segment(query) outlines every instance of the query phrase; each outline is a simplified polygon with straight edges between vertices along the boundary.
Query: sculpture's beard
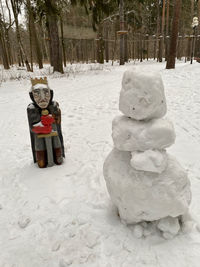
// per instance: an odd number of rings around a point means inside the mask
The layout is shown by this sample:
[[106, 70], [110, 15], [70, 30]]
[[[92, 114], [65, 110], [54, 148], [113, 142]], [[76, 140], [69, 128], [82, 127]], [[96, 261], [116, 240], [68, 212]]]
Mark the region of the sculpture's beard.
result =
[[39, 107], [43, 109], [46, 108], [47, 108], [47, 107], [49, 103], [49, 101], [43, 100], [39, 102], [36, 102]]

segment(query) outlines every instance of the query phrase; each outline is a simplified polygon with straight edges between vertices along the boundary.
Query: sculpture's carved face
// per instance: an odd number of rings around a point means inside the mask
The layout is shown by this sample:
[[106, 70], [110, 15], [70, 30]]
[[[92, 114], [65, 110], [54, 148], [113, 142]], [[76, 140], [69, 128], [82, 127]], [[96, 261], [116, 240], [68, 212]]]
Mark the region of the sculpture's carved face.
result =
[[49, 104], [51, 97], [50, 89], [49, 89], [47, 85], [43, 84], [37, 84], [33, 87], [32, 91], [33, 97], [36, 103], [39, 107], [43, 109], [44, 109], [45, 107], [46, 109]]

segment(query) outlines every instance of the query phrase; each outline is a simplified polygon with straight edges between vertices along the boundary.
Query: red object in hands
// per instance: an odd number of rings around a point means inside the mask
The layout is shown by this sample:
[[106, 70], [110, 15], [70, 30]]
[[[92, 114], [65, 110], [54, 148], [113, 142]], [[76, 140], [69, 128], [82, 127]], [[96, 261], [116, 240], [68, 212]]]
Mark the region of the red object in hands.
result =
[[42, 115], [41, 118], [41, 124], [43, 125], [39, 126], [41, 125], [35, 126], [33, 126], [32, 131], [39, 134], [47, 134], [51, 133], [52, 129], [52, 124], [54, 121], [54, 117], [53, 119], [52, 115]]
[[32, 131], [38, 134], [47, 134], [51, 133], [52, 129], [52, 127], [50, 126], [34, 126], [32, 129]]
[[54, 121], [54, 117], [53, 119], [52, 115], [42, 115], [41, 117], [41, 121], [44, 126], [50, 126]]

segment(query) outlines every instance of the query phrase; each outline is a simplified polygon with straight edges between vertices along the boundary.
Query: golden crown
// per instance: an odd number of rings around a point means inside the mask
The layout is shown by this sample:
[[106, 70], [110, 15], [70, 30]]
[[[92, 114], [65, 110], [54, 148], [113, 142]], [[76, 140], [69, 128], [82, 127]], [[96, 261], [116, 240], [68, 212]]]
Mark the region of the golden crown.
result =
[[41, 78], [33, 78], [35, 79], [31, 78], [32, 87], [33, 86], [37, 84], [44, 84], [48, 85], [47, 77], [42, 77], [44, 78], [40, 77]]

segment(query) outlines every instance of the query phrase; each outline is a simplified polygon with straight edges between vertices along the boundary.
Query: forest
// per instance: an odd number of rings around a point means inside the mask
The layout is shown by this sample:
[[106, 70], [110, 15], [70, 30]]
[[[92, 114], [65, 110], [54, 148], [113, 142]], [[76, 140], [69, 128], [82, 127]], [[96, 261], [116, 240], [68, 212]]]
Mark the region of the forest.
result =
[[200, 1], [189, 0], [104, 0], [0, 0], [0, 50], [1, 54], [0, 58], [5, 70], [16, 64], [20, 67], [26, 67], [27, 71], [32, 72], [34, 63], [41, 69], [44, 63], [52, 64], [53, 70], [63, 73], [63, 68], [68, 63], [85, 62], [102, 63], [117, 60], [121, 66], [131, 60], [137, 60], [141, 61], [150, 59], [153, 59], [161, 63], [164, 59], [167, 63], [166, 68], [175, 68], [175, 58], [179, 59], [184, 58], [185, 61], [192, 61], [194, 57], [198, 61], [200, 57], [200, 53], [199, 49], [200, 45], [198, 19], [200, 15]]

